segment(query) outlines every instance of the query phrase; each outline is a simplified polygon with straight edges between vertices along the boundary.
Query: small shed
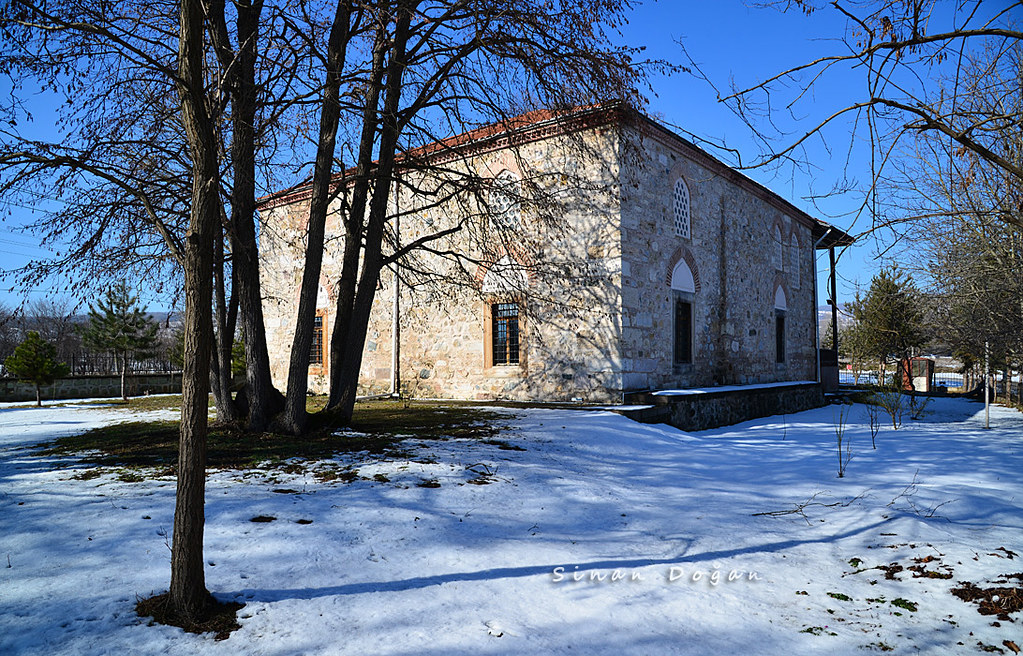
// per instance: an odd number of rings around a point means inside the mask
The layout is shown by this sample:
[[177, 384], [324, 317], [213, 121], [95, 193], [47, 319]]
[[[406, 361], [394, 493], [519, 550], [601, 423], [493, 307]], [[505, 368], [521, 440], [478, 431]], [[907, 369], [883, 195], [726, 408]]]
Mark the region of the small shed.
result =
[[926, 393], [932, 392], [933, 385], [935, 361], [929, 358], [919, 357], [904, 359], [900, 362], [900, 370], [902, 374], [902, 387], [903, 391]]

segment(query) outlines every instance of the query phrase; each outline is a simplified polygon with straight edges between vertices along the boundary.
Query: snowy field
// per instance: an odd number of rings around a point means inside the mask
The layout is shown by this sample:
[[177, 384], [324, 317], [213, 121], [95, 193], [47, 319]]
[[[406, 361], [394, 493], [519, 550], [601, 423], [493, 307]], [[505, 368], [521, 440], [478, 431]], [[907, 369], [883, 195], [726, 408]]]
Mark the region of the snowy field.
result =
[[[853, 408], [847, 431], [853, 453], [845, 478], [838, 479], [834, 406], [690, 435], [665, 426], [644, 426], [608, 412], [517, 409], [499, 438], [523, 452], [478, 441], [409, 442], [410, 459], [390, 460], [348, 455], [363, 477], [351, 483], [318, 481], [311, 473], [287, 474], [278, 469], [210, 473], [207, 498], [206, 584], [220, 599], [242, 601], [241, 627], [225, 642], [147, 623], [132, 611], [137, 598], [167, 589], [174, 486], [172, 478], [123, 483], [114, 469], [88, 481], [72, 478], [86, 467], [74, 460], [32, 455], [37, 443], [128, 417], [118, 410], [86, 407], [0, 408], [0, 654], [125, 654], [779, 654], [968, 654], [1023, 645], [1023, 611], [999, 620], [949, 593], [964, 581], [986, 587], [1022, 585], [1023, 556], [1023, 414], [998, 407], [992, 410], [992, 431], [983, 431], [983, 406], [958, 399], [937, 399], [923, 421], [908, 421], [900, 431], [882, 428], [873, 451], [864, 406]], [[789, 511], [812, 498], [802, 513], [759, 515]]]

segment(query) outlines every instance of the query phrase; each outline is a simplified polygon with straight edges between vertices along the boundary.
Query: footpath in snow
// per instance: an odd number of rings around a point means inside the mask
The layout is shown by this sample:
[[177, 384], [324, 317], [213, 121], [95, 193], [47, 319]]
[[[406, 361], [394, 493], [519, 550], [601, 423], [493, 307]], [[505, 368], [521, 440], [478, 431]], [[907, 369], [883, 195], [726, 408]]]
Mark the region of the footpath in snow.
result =
[[86, 481], [76, 477], [87, 467], [74, 459], [35, 456], [37, 444], [129, 416], [119, 410], [87, 407], [0, 408], [0, 654], [78, 655], [99, 654], [779, 654], [967, 654], [1023, 646], [1023, 611], [988, 616], [950, 592], [969, 581], [983, 588], [1023, 586], [1023, 414], [994, 407], [991, 430], [983, 430], [983, 406], [960, 399], [938, 399], [923, 420], [881, 429], [873, 450], [865, 408], [853, 406], [846, 431], [853, 453], [844, 478], [837, 478], [836, 406], [689, 434], [664, 426], [641, 425], [609, 412], [513, 410], [499, 439], [524, 451], [468, 440], [428, 441], [409, 438], [401, 460], [349, 453], [336, 461], [359, 469], [359, 480], [321, 482], [311, 467], [210, 472], [207, 490], [206, 585], [220, 599], [242, 601], [241, 628], [224, 641], [148, 624], [132, 610], [137, 599], [167, 589], [175, 481], [167, 477], [125, 483], [114, 468]]

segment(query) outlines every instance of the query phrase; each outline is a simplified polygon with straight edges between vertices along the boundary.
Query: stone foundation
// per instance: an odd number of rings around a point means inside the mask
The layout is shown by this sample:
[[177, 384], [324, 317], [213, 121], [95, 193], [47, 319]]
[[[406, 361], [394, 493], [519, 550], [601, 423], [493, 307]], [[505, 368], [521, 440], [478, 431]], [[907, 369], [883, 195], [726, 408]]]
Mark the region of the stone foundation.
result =
[[813, 382], [799, 383], [742, 387], [736, 386], [723, 388], [719, 391], [683, 392], [676, 393], [651, 391], [630, 393], [625, 396], [626, 405], [642, 405], [647, 407], [639, 409], [623, 409], [620, 413], [643, 423], [665, 423], [686, 431], [697, 431], [729, 425], [767, 416], [795, 413], [825, 405], [821, 384]]

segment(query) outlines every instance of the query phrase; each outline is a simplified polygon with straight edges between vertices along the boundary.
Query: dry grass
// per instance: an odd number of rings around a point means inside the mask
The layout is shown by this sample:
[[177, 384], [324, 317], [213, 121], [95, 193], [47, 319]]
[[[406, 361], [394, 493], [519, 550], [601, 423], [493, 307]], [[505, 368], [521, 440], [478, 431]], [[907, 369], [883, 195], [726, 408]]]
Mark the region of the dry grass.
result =
[[[320, 459], [346, 452], [366, 452], [402, 458], [401, 440], [411, 437], [421, 440], [444, 440], [452, 438], [492, 439], [499, 429], [493, 424], [500, 417], [495, 413], [473, 408], [431, 404], [415, 405], [406, 409], [397, 401], [375, 401], [357, 404], [350, 431], [339, 432], [321, 425], [300, 436], [266, 433], [250, 433], [232, 425], [212, 425], [207, 439], [207, 464], [212, 469], [243, 469], [269, 462], [274, 463], [294, 459]], [[155, 467], [172, 474], [177, 460], [179, 421], [164, 420], [128, 422], [101, 427], [79, 435], [65, 437], [43, 446], [38, 455], [80, 455], [82, 462], [93, 465], [115, 467]]]

